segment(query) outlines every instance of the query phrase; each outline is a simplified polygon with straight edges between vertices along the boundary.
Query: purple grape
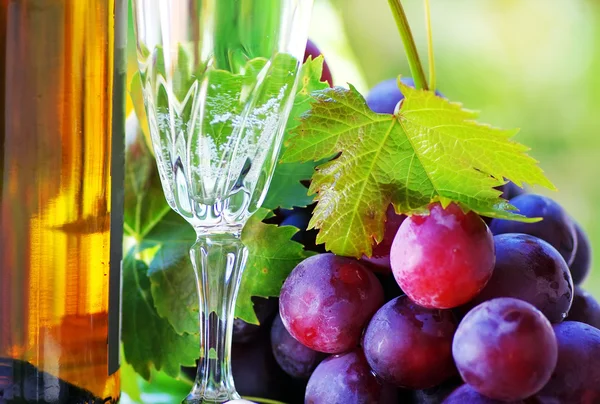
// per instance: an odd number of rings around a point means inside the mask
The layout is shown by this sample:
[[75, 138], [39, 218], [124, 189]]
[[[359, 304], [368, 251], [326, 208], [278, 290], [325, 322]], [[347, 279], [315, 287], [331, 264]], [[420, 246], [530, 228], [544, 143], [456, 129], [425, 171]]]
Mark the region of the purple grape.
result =
[[522, 188], [513, 183], [514, 182], [509, 181], [509, 182], [498, 188], [498, 189], [502, 191], [501, 198], [508, 200], [512, 199], [516, 197], [525, 193], [525, 190]]
[[314, 229], [308, 230], [308, 226], [311, 219], [315, 204], [313, 204], [306, 207], [296, 207], [291, 210], [279, 209], [279, 216], [283, 218], [278, 224], [281, 226], [293, 226], [299, 229], [292, 237], [293, 240], [304, 245], [305, 249], [321, 253], [325, 252], [324, 245], [316, 243], [316, 238], [319, 230]]
[[378, 404], [380, 400], [382, 387], [376, 377], [372, 374], [364, 355], [359, 348], [344, 354], [331, 356], [319, 364], [310, 378], [305, 392], [305, 404]]
[[292, 337], [284, 326], [279, 315], [277, 315], [273, 322], [271, 330], [271, 344], [274, 357], [281, 368], [289, 375], [295, 378], [304, 379], [308, 379], [315, 368], [323, 358], [323, 354], [306, 347]]
[[537, 393], [548, 381], [557, 362], [557, 343], [551, 324], [543, 314], [529, 303], [513, 298], [498, 298], [483, 303], [469, 312], [460, 324], [453, 340], [453, 356], [463, 380], [479, 393], [497, 400], [514, 401], [524, 399]]
[[353, 348], [357, 345], [364, 326], [383, 303], [383, 291], [380, 283], [372, 272], [355, 259], [336, 256], [328, 253], [310, 257], [301, 262], [288, 277], [281, 290], [280, 301], [280, 315], [285, 327], [295, 339], [311, 349], [327, 353], [340, 353]]
[[406, 296], [401, 296], [387, 303], [375, 313], [365, 332], [363, 339], [363, 347], [367, 361], [377, 376], [386, 382], [402, 387], [414, 389], [430, 388], [443, 382], [456, 373], [452, 357], [452, 339], [458, 325], [451, 311], [425, 308], [414, 303]]
[[413, 397], [411, 402], [417, 404], [439, 404], [455, 390], [460, 386], [463, 385], [463, 381], [458, 377], [449, 380], [441, 384], [428, 389], [416, 390], [412, 392]]
[[254, 340], [257, 336], [262, 325], [266, 323], [269, 323], [273, 316], [277, 311], [278, 305], [278, 300], [274, 298], [268, 299], [253, 297], [252, 300], [254, 304], [254, 309], [260, 325], [249, 324], [240, 319], [235, 319], [233, 325], [233, 334], [232, 338], [234, 343], [248, 343]]
[[595, 404], [600, 403], [600, 330], [583, 323], [572, 321], [567, 321], [554, 325], [554, 329], [558, 343], [558, 361], [550, 380], [547, 384], [538, 394], [542, 399], [553, 399], [562, 404]]
[[365, 262], [376, 272], [387, 273], [391, 273], [390, 252], [393, 241], [400, 226], [407, 216], [396, 214], [393, 205], [390, 204], [386, 212], [386, 220], [383, 239], [380, 243], [373, 246], [371, 257], [362, 256], [364, 257], [360, 260]]
[[600, 304], [596, 301], [592, 295], [581, 288], [577, 286], [575, 289], [573, 303], [566, 320], [571, 321], [576, 321], [584, 323], [600, 329]]
[[544, 196], [532, 194], [524, 194], [511, 199], [510, 203], [516, 207], [519, 211], [518, 213], [530, 218], [537, 217], [544, 219], [535, 223], [525, 223], [521, 222], [497, 219], [492, 220], [490, 227], [494, 235], [509, 233], [521, 233], [528, 234], [543, 239], [556, 248], [566, 261], [568, 265], [572, 263], [574, 258], [577, 247], [577, 239], [575, 227], [572, 220], [561, 206], [550, 198]]
[[575, 226], [577, 241], [577, 247], [573, 261], [570, 266], [570, 268], [574, 284], [577, 285], [581, 284], [585, 280], [589, 273], [591, 268], [591, 247], [589, 239], [587, 235], [580, 225], [575, 222]]
[[465, 384], [452, 392], [441, 404], [530, 404], [539, 402], [535, 399], [510, 401], [501, 401], [486, 397], [477, 392], [470, 386]]
[[[396, 77], [381, 82], [374, 86], [369, 92], [366, 98], [366, 102], [370, 109], [377, 113], [389, 114], [393, 114], [397, 105], [404, 97], [398, 86]], [[413, 78], [408, 77], [402, 77], [401, 82], [406, 85], [411, 87], [415, 86]], [[436, 94], [441, 97], [444, 96], [437, 90]]]
[[562, 321], [566, 316], [571, 306], [573, 298], [573, 286], [569, 269], [561, 255], [548, 243], [538, 238], [524, 234], [501, 234], [494, 237], [494, 242], [496, 254], [496, 263], [491, 279], [483, 289], [466, 307], [473, 307], [482, 302], [499, 297], [511, 297], [523, 300], [532, 304], [544, 314], [551, 322], [556, 323]]
[[251, 344], [232, 344], [232, 356], [231, 360], [232, 372], [236, 388], [239, 393], [243, 395], [268, 398], [276, 400], [286, 400], [289, 395], [290, 391], [294, 390], [294, 395], [302, 394], [303, 387], [295, 384], [293, 379], [280, 369], [271, 352], [271, 346], [269, 338], [268, 327], [261, 327], [260, 331], [256, 339]]

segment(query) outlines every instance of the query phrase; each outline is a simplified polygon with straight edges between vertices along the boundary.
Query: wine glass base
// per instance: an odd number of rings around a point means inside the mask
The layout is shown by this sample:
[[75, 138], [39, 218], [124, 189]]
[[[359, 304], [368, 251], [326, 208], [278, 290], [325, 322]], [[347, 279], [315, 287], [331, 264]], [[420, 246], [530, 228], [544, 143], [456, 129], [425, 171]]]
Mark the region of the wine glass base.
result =
[[223, 404], [228, 403], [233, 400], [238, 400], [242, 397], [236, 393], [235, 394], [223, 395], [216, 397], [197, 396], [192, 394], [188, 395], [182, 402], [182, 404]]

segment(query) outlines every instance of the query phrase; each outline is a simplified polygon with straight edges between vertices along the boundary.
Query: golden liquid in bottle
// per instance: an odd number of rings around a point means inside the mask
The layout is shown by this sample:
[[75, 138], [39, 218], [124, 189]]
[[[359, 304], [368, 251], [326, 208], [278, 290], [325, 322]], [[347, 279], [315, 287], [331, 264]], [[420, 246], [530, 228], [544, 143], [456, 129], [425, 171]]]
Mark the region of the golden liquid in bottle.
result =
[[[113, 133], [113, 97], [115, 34], [115, 0], [0, 0], [0, 157], [0, 403], [9, 386], [24, 386], [25, 372], [6, 361], [12, 359], [22, 361], [49, 375], [88, 391], [98, 398], [116, 400], [119, 395], [119, 371], [109, 374], [108, 328], [111, 231], [111, 150], [113, 141], [122, 141], [123, 133]], [[42, 402], [60, 402], [55, 389], [36, 398]]]

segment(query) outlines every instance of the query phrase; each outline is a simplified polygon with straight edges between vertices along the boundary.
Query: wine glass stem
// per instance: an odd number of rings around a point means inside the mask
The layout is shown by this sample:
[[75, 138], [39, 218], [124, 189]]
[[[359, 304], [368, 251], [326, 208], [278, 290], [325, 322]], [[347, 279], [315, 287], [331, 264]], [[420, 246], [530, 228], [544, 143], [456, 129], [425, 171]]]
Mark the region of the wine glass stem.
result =
[[198, 232], [197, 242], [189, 249], [196, 276], [200, 303], [200, 361], [194, 386], [191, 392], [183, 402], [187, 404], [210, 403], [223, 403], [240, 397], [235, 388], [231, 370], [231, 352], [232, 330], [236, 299], [242, 274], [247, 258], [247, 249], [240, 240], [239, 232], [214, 234]]

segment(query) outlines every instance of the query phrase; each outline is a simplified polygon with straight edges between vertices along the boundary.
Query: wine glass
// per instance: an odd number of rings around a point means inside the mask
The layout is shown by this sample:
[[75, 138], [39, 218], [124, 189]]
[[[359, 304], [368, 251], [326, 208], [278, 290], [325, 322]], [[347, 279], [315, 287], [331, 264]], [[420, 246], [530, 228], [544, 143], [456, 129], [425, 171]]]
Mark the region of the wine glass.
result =
[[190, 254], [196, 275], [200, 305], [200, 362], [194, 387], [183, 403], [221, 403], [240, 397], [235, 389], [230, 367], [231, 335], [236, 296], [248, 253], [240, 238], [241, 230], [248, 217], [260, 207], [268, 188], [277, 159], [286, 122], [292, 105], [307, 38], [312, 0], [133, 0], [139, 68], [153, 147], [165, 196], [170, 206], [193, 226], [197, 234], [197, 242], [191, 247]]

